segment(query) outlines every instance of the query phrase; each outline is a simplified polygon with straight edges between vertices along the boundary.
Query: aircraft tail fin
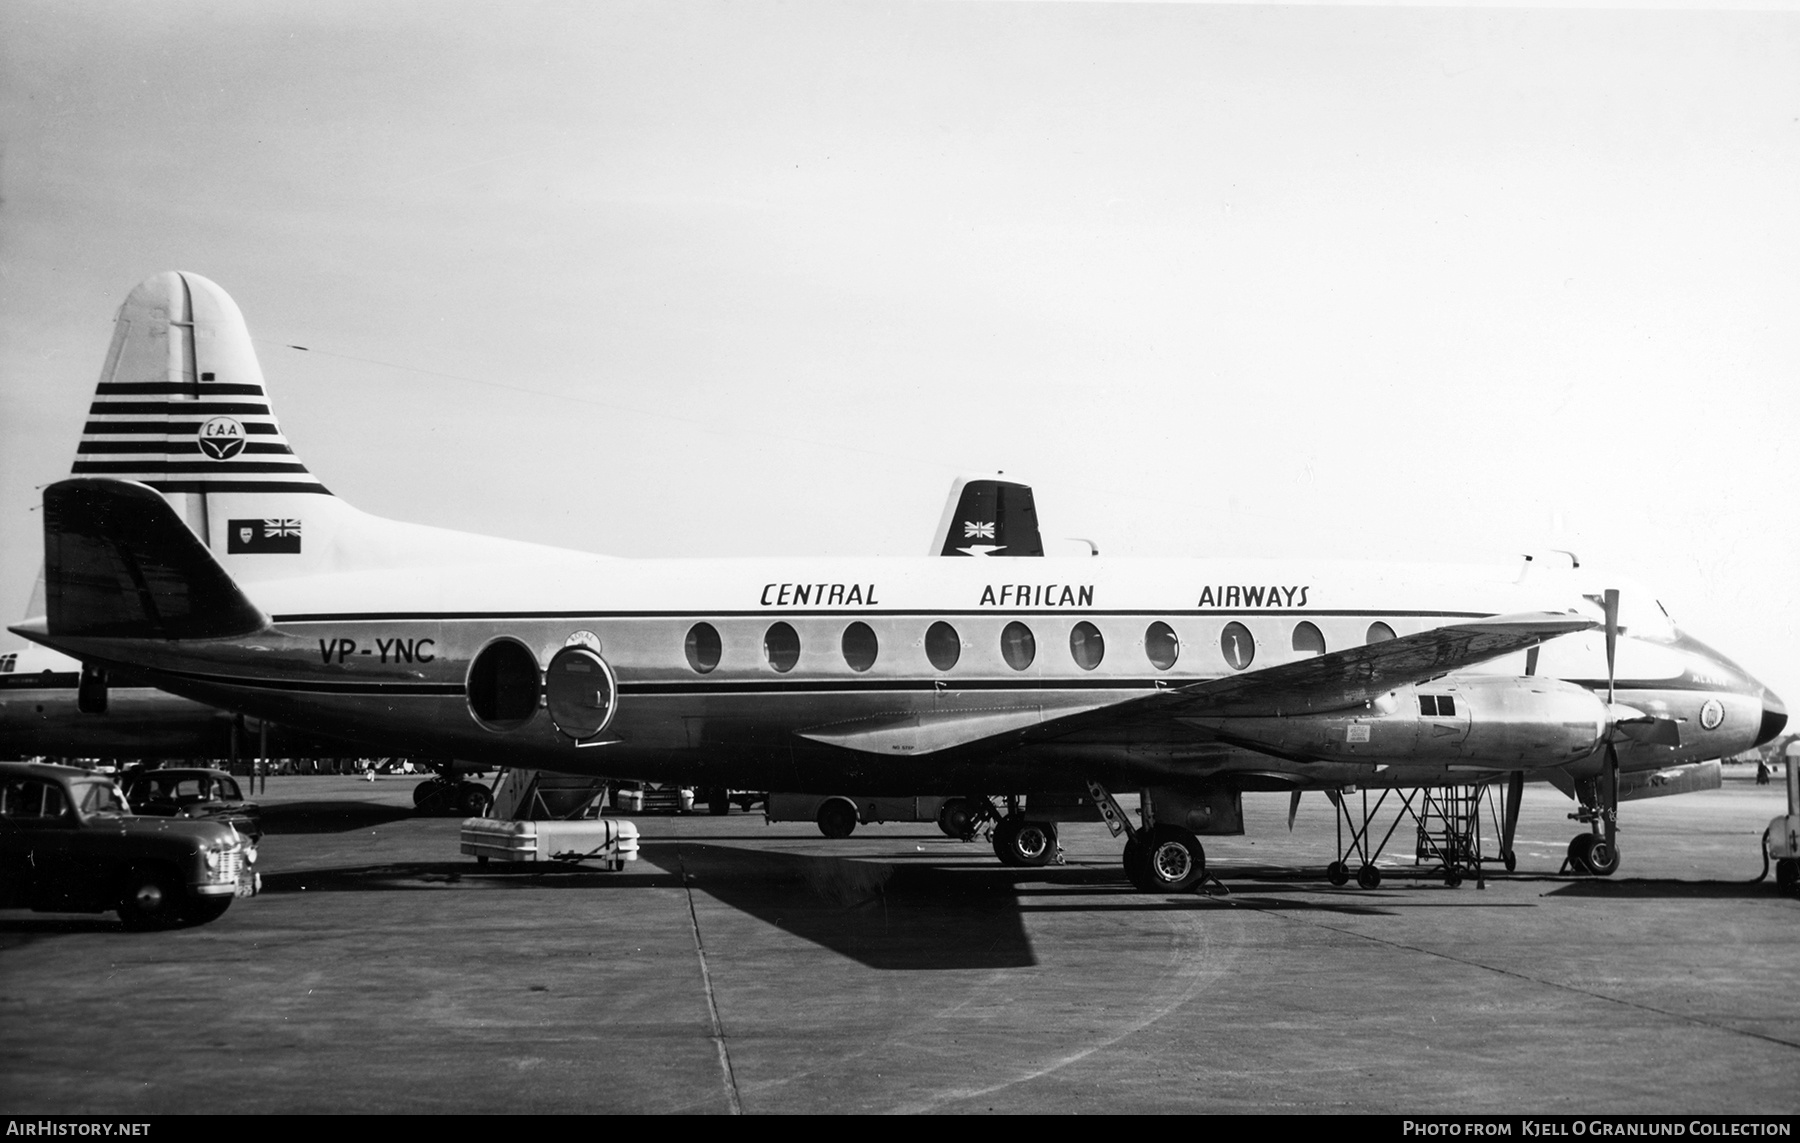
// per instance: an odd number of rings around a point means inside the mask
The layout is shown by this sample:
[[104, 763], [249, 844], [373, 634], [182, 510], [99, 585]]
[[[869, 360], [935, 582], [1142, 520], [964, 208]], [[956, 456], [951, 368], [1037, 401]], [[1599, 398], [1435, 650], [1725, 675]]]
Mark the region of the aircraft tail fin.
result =
[[270, 493], [288, 495], [330, 495], [294, 453], [271, 411], [259, 363], [241, 312], [220, 286], [194, 273], [164, 272], [146, 279], [131, 292], [117, 314], [113, 338], [72, 468], [72, 476], [101, 476], [140, 482], [167, 494]]
[[307, 469], [276, 420], [243, 313], [221, 287], [198, 274], [171, 271], [153, 275], [133, 289], [119, 311], [110, 347], [78, 447], [71, 476], [136, 482], [160, 493], [224, 572], [240, 585], [308, 575], [410, 567], [552, 558], [560, 551], [510, 540], [461, 533], [369, 516], [334, 495]]
[[264, 629], [269, 623], [158, 492], [144, 485], [111, 479], [77, 478], [52, 484], [44, 493], [46, 631], [53, 636], [191, 639], [234, 636]]
[[1044, 556], [1044, 550], [1031, 486], [994, 477], [958, 477], [953, 483], [929, 553], [935, 556]]

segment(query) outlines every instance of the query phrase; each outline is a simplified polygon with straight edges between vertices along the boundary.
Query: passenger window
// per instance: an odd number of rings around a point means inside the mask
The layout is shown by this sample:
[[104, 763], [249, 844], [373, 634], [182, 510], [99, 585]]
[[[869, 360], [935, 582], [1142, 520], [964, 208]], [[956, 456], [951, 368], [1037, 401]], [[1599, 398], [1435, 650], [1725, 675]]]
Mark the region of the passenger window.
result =
[[1003, 656], [1008, 665], [1014, 669], [1022, 671], [1030, 667], [1035, 658], [1035, 638], [1028, 626], [1017, 621], [1008, 623], [1001, 635], [1001, 647]]
[[765, 658], [774, 670], [784, 673], [792, 669], [797, 662], [800, 651], [800, 640], [794, 628], [785, 622], [778, 622], [768, 627], [763, 643]]
[[1395, 639], [1395, 633], [1391, 627], [1383, 622], [1376, 622], [1369, 626], [1366, 633], [1365, 644], [1371, 645]]
[[960, 658], [961, 643], [959, 635], [951, 625], [940, 621], [931, 625], [926, 634], [925, 647], [928, 659], [934, 668], [940, 671], [947, 671], [953, 668]]
[[717, 667], [722, 654], [722, 643], [718, 631], [708, 623], [701, 622], [694, 625], [686, 635], [685, 648], [687, 660], [694, 671], [702, 674], [709, 673]]
[[1322, 633], [1318, 627], [1312, 623], [1303, 621], [1294, 628], [1292, 639], [1292, 649], [1305, 657], [1321, 655], [1325, 653], [1326, 647]]
[[852, 622], [843, 632], [841, 643], [842, 652], [847, 665], [857, 672], [864, 672], [871, 668], [878, 656], [878, 639], [871, 627], [861, 622]]
[[1242, 670], [1248, 667], [1254, 659], [1256, 647], [1254, 639], [1247, 627], [1237, 621], [1226, 625], [1221, 634], [1220, 643], [1221, 652], [1229, 665], [1238, 670]]
[[1151, 624], [1146, 631], [1144, 645], [1147, 657], [1158, 670], [1168, 670], [1175, 664], [1179, 655], [1179, 640], [1173, 629], [1166, 623], [1158, 621]]
[[1070, 649], [1075, 662], [1082, 670], [1094, 670], [1104, 658], [1104, 640], [1099, 630], [1091, 622], [1083, 621], [1076, 624], [1070, 634]]

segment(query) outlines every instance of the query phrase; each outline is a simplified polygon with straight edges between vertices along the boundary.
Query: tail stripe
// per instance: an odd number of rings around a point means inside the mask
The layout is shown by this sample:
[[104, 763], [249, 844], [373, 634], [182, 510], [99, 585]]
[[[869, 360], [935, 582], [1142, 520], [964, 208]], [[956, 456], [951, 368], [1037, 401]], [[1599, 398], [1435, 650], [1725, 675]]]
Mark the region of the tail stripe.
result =
[[294, 453], [275, 420], [248, 332], [235, 305], [216, 285], [194, 275], [167, 272], [141, 283], [121, 309], [111, 350], [96, 389], [72, 469], [74, 476], [102, 475], [142, 482], [162, 492], [327, 493]]

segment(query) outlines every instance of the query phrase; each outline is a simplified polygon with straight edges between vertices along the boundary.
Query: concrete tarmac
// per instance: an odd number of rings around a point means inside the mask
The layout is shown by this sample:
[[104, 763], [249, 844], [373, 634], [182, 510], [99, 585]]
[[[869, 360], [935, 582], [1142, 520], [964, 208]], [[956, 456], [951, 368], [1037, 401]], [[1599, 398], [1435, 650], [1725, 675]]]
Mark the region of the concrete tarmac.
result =
[[735, 811], [727, 817], [638, 815], [643, 857], [621, 873], [479, 865], [457, 853], [457, 820], [411, 816], [412, 778], [285, 777], [270, 780], [261, 860], [266, 890], [206, 927], [127, 934], [114, 918], [0, 912], [0, 1113], [351, 1112], [1022, 1112], [1795, 1113], [1800, 1110], [1800, 1005], [1795, 986], [1800, 903], [1761, 882], [1760, 831], [1784, 806], [1782, 786], [1757, 787], [1732, 767], [1721, 790], [1625, 804], [1622, 869], [1611, 880], [1558, 876], [1572, 803], [1542, 786], [1525, 795], [1517, 873], [1455, 887], [1413, 876], [1410, 831], [1396, 832], [1379, 889], [1331, 888], [1321, 872], [1334, 855], [1332, 807], [1310, 795], [1290, 835], [1283, 796], [1246, 796], [1247, 836], [1203, 839], [1227, 895], [1144, 896], [1125, 883], [1115, 842], [1098, 823], [1063, 826], [1064, 865], [1004, 870], [985, 844], [951, 841], [926, 824], [862, 827], [847, 841]]

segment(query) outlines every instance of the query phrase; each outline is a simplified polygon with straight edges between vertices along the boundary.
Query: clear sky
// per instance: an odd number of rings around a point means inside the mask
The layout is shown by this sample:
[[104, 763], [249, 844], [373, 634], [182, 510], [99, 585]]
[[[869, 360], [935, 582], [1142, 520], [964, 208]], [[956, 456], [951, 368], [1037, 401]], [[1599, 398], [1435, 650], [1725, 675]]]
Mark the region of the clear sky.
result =
[[41, 554], [38, 488], [66, 474], [120, 300], [151, 272], [191, 269], [223, 285], [246, 313], [284, 430], [313, 471], [350, 502], [384, 515], [625, 555], [921, 554], [954, 474], [995, 468], [1034, 484], [1048, 535], [1093, 537], [1108, 555], [1250, 555], [1488, 561], [1559, 547], [1653, 585], [1678, 620], [1796, 702], [1800, 482], [1800, 15], [1793, 11], [904, 3], [6, 2], [0, 22], [0, 614], [21, 616]]

